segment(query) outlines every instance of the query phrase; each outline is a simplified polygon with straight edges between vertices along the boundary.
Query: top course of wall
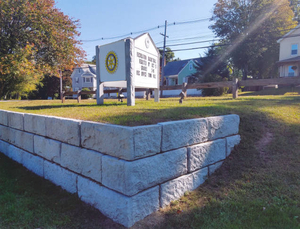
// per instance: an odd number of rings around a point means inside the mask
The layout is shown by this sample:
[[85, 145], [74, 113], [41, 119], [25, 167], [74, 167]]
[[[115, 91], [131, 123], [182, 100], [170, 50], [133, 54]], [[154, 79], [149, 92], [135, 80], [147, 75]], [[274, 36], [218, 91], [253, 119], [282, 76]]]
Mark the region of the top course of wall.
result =
[[171, 150], [217, 139], [238, 134], [240, 120], [238, 115], [233, 114], [229, 115], [167, 122], [144, 126], [130, 127], [85, 121], [49, 116], [22, 113], [0, 110], [0, 124], [6, 126], [19, 130], [57, 140], [68, 144], [93, 150], [125, 160], [130, 161], [146, 157]]

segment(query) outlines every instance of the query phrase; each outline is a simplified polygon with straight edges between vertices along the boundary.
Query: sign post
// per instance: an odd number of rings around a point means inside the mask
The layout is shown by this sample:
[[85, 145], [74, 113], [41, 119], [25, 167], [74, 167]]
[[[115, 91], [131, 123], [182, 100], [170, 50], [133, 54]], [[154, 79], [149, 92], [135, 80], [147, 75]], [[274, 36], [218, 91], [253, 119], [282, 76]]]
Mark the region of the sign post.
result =
[[103, 46], [96, 46], [96, 62], [97, 84], [97, 104], [103, 104], [103, 87], [118, 87], [127, 88], [127, 106], [135, 106], [135, 88], [141, 88], [154, 89], [155, 93], [155, 102], [159, 102], [159, 52], [149, 34], [145, 33], [134, 39], [130, 38], [123, 39]]

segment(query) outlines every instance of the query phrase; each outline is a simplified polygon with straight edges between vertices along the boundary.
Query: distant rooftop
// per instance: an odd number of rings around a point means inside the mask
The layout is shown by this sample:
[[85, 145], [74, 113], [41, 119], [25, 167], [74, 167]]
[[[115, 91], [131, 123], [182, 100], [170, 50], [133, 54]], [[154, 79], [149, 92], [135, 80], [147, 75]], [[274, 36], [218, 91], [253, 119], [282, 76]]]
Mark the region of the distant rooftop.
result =
[[178, 75], [179, 72], [186, 66], [188, 62], [192, 60], [199, 63], [201, 62], [201, 58], [193, 58], [195, 59], [190, 59], [177, 61], [169, 62], [164, 68], [164, 76]]

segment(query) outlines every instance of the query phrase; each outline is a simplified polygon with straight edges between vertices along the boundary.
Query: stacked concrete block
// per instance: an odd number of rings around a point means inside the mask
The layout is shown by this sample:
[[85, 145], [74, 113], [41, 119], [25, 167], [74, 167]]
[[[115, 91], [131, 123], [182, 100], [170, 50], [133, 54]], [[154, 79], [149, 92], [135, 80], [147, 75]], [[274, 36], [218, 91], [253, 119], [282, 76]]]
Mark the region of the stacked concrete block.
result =
[[81, 145], [85, 148], [91, 149], [97, 151], [119, 158], [125, 159], [126, 160], [130, 160], [134, 158], [133, 129], [129, 127], [124, 127], [115, 125], [98, 123], [90, 122], [81, 122]]
[[215, 171], [219, 168], [240, 140], [238, 133], [239, 121], [239, 116], [232, 115], [186, 120], [167, 122], [154, 125], [134, 127], [129, 127], [46, 116], [4, 111], [0, 111], [0, 151], [14, 160], [22, 164], [31, 171], [72, 193], [77, 193], [82, 200], [94, 206], [104, 214], [117, 222], [129, 227], [139, 220], [182, 196], [185, 192], [194, 190], [200, 185]]
[[67, 191], [71, 193], [76, 193], [77, 191], [77, 179], [78, 175], [67, 170], [56, 164], [46, 161], [44, 161], [44, 178], [48, 180], [61, 187]]
[[226, 157], [226, 140], [224, 139], [220, 139], [213, 141], [195, 145], [190, 147], [188, 147], [188, 171], [191, 172], [207, 166], [216, 162], [224, 160]]
[[2, 125], [7, 126], [8, 124], [8, 112], [3, 110], [0, 110], [0, 125]]
[[120, 192], [128, 196], [132, 196], [141, 191], [159, 184], [171, 179], [178, 177], [187, 173], [187, 158], [186, 149], [182, 148], [177, 150], [171, 151], [161, 154], [134, 161], [128, 162], [123, 160], [119, 160], [110, 156], [103, 156], [103, 174], [102, 183], [106, 186], [112, 189]]
[[78, 176], [78, 196], [85, 202], [90, 204], [98, 209], [105, 215], [109, 217], [115, 221], [127, 227], [131, 226], [136, 222], [142, 219], [153, 212], [159, 210], [159, 187], [157, 186], [144, 191], [132, 197], [128, 197], [116, 192], [115, 192], [87, 179]]
[[34, 135], [34, 153], [52, 162], [56, 162], [56, 163], [60, 164], [61, 158], [61, 142], [43, 137], [42, 136]]
[[29, 170], [42, 177], [44, 176], [44, 161], [41, 157], [33, 155], [34, 154], [27, 153], [25, 150], [22, 155], [22, 164]]
[[67, 143], [72, 145], [79, 146], [80, 146], [80, 125], [81, 121], [63, 118], [51, 117], [47, 117], [46, 122], [46, 129], [47, 137]]
[[240, 120], [238, 115], [233, 114], [231, 115], [212, 117], [207, 118], [209, 133], [208, 139], [211, 140], [222, 138], [229, 136], [238, 134]]
[[24, 130], [24, 115], [23, 113], [13, 112], [7, 112], [8, 118], [8, 126], [16, 129], [23, 130]]
[[9, 148], [10, 144], [4, 141], [0, 140], [0, 152], [1, 152], [7, 156], [9, 151], [8, 150], [8, 146]]
[[241, 135], [233, 135], [235, 136], [231, 136], [226, 138], [227, 142], [227, 156], [229, 156], [234, 147], [235, 146], [239, 144], [241, 139], [240, 136]]
[[25, 151], [16, 147], [12, 145], [11, 144], [8, 148], [8, 151], [7, 156], [13, 160], [21, 164], [22, 164], [23, 160], [23, 154]]
[[151, 125], [147, 126], [133, 127], [134, 145], [134, 158], [132, 159], [136, 159], [145, 157], [153, 155], [159, 153], [161, 150], [161, 141], [162, 127], [159, 125]]
[[31, 133], [43, 136], [46, 136], [46, 121], [47, 117], [45, 116], [28, 114], [24, 114], [24, 130]]
[[178, 199], [182, 196], [183, 196], [185, 192], [194, 190], [202, 184], [207, 179], [208, 175], [208, 169], [207, 167], [192, 173], [180, 177], [169, 181], [160, 185], [160, 194], [161, 192], [160, 201], [160, 207], [164, 207], [168, 205], [171, 201]]
[[207, 120], [203, 118], [198, 119], [194, 119], [188, 120], [176, 121], [161, 123], [160, 124], [162, 127], [162, 151], [166, 151], [195, 144], [197, 143], [204, 142], [208, 140], [208, 131]]
[[33, 141], [34, 135], [26, 132], [14, 129], [10, 129], [9, 134], [9, 142], [16, 146], [25, 150], [31, 153], [33, 153]]
[[102, 174], [101, 176], [102, 164], [102, 154], [98, 152], [90, 150], [84, 149], [66, 144], [62, 143], [61, 156], [61, 164], [62, 166], [71, 170], [75, 172], [83, 175], [93, 179], [99, 182], [101, 182]]

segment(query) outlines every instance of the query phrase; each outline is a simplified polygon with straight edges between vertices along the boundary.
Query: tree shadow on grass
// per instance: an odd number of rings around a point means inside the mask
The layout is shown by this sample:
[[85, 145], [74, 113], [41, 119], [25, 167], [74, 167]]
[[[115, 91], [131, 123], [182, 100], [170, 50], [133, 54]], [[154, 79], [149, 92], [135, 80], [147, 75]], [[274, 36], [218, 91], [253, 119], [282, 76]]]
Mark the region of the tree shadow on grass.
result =
[[107, 104], [97, 105], [96, 103], [94, 104], [66, 104], [48, 105], [30, 106], [23, 106], [13, 107], [22, 110], [42, 110], [49, 109], [66, 108], [83, 107], [109, 107], [114, 106], [119, 107], [126, 106], [126, 103], [119, 103], [111, 104]]

